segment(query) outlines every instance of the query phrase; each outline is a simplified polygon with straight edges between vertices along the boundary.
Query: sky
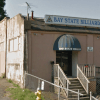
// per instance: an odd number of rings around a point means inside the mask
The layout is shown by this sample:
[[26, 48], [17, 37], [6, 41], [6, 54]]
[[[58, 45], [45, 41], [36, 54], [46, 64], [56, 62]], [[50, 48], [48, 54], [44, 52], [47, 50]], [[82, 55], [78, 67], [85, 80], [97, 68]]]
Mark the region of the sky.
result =
[[31, 12], [33, 9], [34, 13], [34, 17], [38, 17], [43, 18], [46, 16], [44, 15], [57, 15], [64, 16], [79, 17], [85, 18], [100, 19], [100, 0], [6, 0], [6, 4], [5, 9], [7, 13], [7, 15], [11, 18], [15, 16], [20, 13], [23, 15], [27, 15], [27, 7], [25, 2], [28, 2], [31, 7], [30, 11], [29, 9], [28, 11], [30, 16], [31, 16]]

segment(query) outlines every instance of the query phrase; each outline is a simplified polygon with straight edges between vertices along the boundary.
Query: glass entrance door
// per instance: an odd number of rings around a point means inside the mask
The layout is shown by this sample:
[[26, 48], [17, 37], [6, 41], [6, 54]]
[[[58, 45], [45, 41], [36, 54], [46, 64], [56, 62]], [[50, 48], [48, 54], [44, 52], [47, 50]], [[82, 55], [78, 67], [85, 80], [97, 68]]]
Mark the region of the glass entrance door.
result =
[[66, 75], [68, 76], [72, 76], [72, 51], [56, 51], [56, 63], [60, 65], [60, 66], [63, 70]]

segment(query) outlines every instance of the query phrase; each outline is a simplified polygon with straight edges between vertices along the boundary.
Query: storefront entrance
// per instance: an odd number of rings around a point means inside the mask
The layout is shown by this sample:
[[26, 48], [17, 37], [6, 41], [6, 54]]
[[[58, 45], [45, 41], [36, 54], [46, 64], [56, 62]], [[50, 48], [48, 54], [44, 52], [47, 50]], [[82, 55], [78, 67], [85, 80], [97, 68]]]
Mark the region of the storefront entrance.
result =
[[72, 76], [72, 51], [56, 51], [56, 64], [59, 64], [62, 69], [63, 69], [64, 73], [68, 76]]
[[81, 47], [80, 43], [77, 38], [72, 35], [62, 34], [64, 35], [59, 36], [56, 40], [53, 46], [53, 50], [56, 50], [56, 64], [59, 64], [60, 66], [63, 70], [66, 75], [69, 76], [77, 77], [77, 70], [78, 56], [78, 51], [81, 51]]

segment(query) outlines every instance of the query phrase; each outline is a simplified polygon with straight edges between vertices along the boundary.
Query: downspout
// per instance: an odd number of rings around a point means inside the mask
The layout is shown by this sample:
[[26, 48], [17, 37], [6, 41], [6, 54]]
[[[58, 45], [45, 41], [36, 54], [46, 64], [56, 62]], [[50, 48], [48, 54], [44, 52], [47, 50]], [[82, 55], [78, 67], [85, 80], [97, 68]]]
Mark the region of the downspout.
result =
[[28, 47], [27, 42], [28, 44], [27, 38], [27, 34], [28, 32], [26, 30], [25, 35], [25, 71], [28, 72]]
[[28, 54], [27, 50], [28, 52], [27, 45], [27, 31], [25, 32], [24, 41], [24, 88], [26, 88], [26, 73], [25, 75], [26, 71], [28, 74]]
[[24, 57], [23, 64], [23, 70], [24, 82], [23, 81], [24, 85], [24, 89], [26, 85], [25, 83], [26, 81], [25, 82], [26, 78], [25, 76], [27, 75], [25, 75], [26, 69], [26, 55], [25, 57], [26, 51], [26, 42], [25, 44], [26, 40], [26, 35], [24, 30], [24, 44], [23, 42], [24, 46], [23, 49], [24, 47], [24, 53], [23, 51], [24, 55], [23, 59]]
[[28, 65], [28, 44], [27, 46], [28, 42], [28, 34], [27, 33], [29, 32], [26, 32], [26, 65], [27, 69], [26, 67], [27, 71], [28, 72], [29, 72]]

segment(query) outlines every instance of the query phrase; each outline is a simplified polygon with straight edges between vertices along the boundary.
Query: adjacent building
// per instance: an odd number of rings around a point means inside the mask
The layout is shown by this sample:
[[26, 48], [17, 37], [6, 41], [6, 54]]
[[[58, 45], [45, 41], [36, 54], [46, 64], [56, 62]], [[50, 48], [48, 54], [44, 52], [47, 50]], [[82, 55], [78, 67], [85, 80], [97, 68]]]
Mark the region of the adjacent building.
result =
[[[77, 18], [65, 16], [61, 16], [47, 15], [46, 14], [45, 19], [39, 18], [33, 18], [33, 14], [31, 18], [27, 18], [24, 16], [20, 14], [19, 14], [14, 17], [10, 19], [11, 18], [4, 18], [0, 23], [0, 75], [2, 75], [2, 73], [6, 73], [6, 77], [15, 81], [22, 87], [24, 87], [24, 71], [26, 71], [31, 74], [35, 75], [51, 82], [52, 82], [52, 66], [51, 62], [54, 62], [54, 64], [59, 64], [66, 75], [72, 77], [77, 77], [77, 64], [80, 66], [88, 66], [88, 71], [87, 69], [88, 77], [91, 73], [93, 76], [93, 78], [100, 77], [98, 69], [99, 69], [100, 65], [100, 45], [99, 47], [100, 41], [100, 20], [94, 19]], [[97, 69], [93, 67], [93, 69], [89, 68], [91, 65], [99, 67]], [[98, 73], [94, 72], [94, 69], [98, 71]], [[96, 80], [95, 83], [96, 85]]]

